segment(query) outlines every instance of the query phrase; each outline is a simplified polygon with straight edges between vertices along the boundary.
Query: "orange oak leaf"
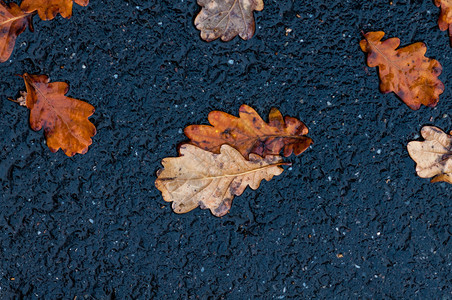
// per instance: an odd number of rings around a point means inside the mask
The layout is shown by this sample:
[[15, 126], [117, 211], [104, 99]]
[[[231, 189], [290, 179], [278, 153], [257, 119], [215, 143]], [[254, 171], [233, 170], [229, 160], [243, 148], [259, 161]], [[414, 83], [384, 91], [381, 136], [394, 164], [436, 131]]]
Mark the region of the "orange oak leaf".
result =
[[452, 136], [445, 133], [439, 128], [432, 126], [424, 126], [421, 130], [421, 134], [425, 141], [413, 141], [408, 143], [407, 147], [410, 157], [417, 163], [416, 170], [419, 177], [426, 178], [433, 177], [431, 182], [438, 182], [442, 181], [452, 183]]
[[442, 68], [440, 64], [437, 60], [428, 58], [424, 56], [427, 50], [425, 44], [421, 42], [415, 43], [405, 47], [395, 50], [400, 44], [399, 38], [391, 38], [382, 42], [381, 40], [385, 33], [381, 31], [365, 33], [364, 38], [360, 43], [361, 50], [367, 53], [367, 63], [369, 67], [379, 67], [380, 87], [381, 92], [386, 93], [393, 92], [403, 100], [411, 109], [416, 110], [420, 108], [421, 104], [431, 107], [436, 106], [439, 100], [439, 95], [443, 93], [444, 89], [444, 84], [437, 78], [441, 74]]
[[185, 128], [184, 133], [189, 138], [191, 143], [201, 148], [218, 154], [222, 144], [229, 144], [238, 150], [246, 159], [251, 152], [261, 156], [272, 155], [278, 155], [283, 148], [285, 157], [293, 154], [298, 155], [305, 151], [312, 143], [312, 139], [306, 136], [308, 133], [308, 129], [304, 123], [295, 118], [287, 116], [284, 118], [278, 109], [272, 108], [269, 115], [269, 123], [265, 123], [253, 108], [244, 104], [239, 108], [239, 118], [220, 111], [213, 111], [209, 113], [208, 120], [212, 126], [206, 125], [191, 125]]
[[186, 213], [199, 206], [203, 209], [209, 208], [214, 216], [220, 217], [226, 214], [230, 209], [234, 196], [240, 196], [249, 185], [255, 191], [263, 179], [268, 181], [283, 172], [281, 165], [291, 165], [283, 162], [281, 157], [269, 155], [263, 158], [252, 153], [247, 160], [235, 149], [228, 145], [221, 146], [219, 155], [201, 149], [191, 144], [184, 144], [179, 149], [180, 157], [166, 157], [162, 161], [163, 168], [157, 172], [156, 186], [162, 193], [164, 200], [171, 203], [175, 213]]
[[59, 13], [65, 18], [69, 18], [72, 16], [72, 12], [73, 2], [77, 3], [78, 5], [85, 6], [89, 5], [89, 0], [24, 0], [21, 4], [21, 8], [25, 11], [30, 12], [37, 11], [39, 16], [43, 20], [50, 20], [54, 18]]
[[441, 12], [438, 20], [438, 24], [441, 31], [449, 30], [449, 34], [450, 44], [452, 48], [452, 0], [434, 0], [436, 6], [441, 8]]
[[49, 83], [49, 78], [45, 75], [30, 75], [25, 73], [22, 77], [24, 79], [27, 91], [20, 101], [24, 101], [27, 108], [30, 109], [30, 126], [33, 130], [38, 131], [43, 127], [49, 149], [55, 153], [60, 147], [67, 156], [72, 156], [77, 153], [83, 154], [87, 152], [89, 147], [92, 143], [91, 139], [96, 133], [96, 128], [88, 119], [94, 112], [94, 107], [83, 101], [65, 96], [69, 88], [68, 84], [63, 82], [57, 82]]
[[5, 62], [11, 55], [14, 48], [16, 39], [18, 35], [22, 33], [26, 29], [27, 25], [31, 31], [33, 31], [32, 20], [32, 14], [24, 11], [15, 3], [6, 4], [2, 1], [0, 1], [0, 62]]
[[262, 0], [198, 0], [198, 5], [202, 6], [202, 9], [195, 19], [194, 23], [197, 29], [201, 31], [201, 38], [209, 42], [219, 38], [224, 41], [231, 41], [235, 36], [239, 35], [242, 39], [247, 40], [253, 36], [255, 31], [255, 25], [253, 13], [254, 10], [259, 11], [263, 10], [264, 4]]

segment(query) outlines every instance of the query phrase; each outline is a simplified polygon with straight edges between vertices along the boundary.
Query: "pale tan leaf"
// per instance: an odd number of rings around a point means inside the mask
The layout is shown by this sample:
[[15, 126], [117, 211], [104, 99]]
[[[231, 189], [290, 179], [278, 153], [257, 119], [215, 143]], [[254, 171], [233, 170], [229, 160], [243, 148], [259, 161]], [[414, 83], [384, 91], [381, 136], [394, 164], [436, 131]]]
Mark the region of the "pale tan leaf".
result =
[[445, 181], [451, 183], [452, 173], [452, 136], [445, 133], [439, 128], [431, 126], [424, 126], [421, 131], [421, 134], [425, 141], [413, 141], [408, 143], [407, 147], [410, 157], [417, 163], [416, 170], [418, 175], [423, 178], [429, 178], [435, 176], [432, 180], [432, 182]]
[[232, 40], [235, 36], [239, 35], [242, 39], [247, 40], [253, 36], [255, 31], [255, 24], [253, 12], [254, 10], [259, 11], [263, 10], [264, 4], [262, 0], [198, 0], [198, 4], [202, 7], [202, 9], [195, 19], [194, 23], [197, 29], [201, 31], [201, 38], [207, 41], [212, 41], [219, 38], [224, 41]]
[[185, 144], [180, 147], [180, 157], [169, 157], [162, 160], [163, 169], [157, 172], [156, 186], [162, 193], [164, 200], [168, 202], [173, 202], [172, 207], [176, 213], [186, 213], [199, 206], [203, 209], [209, 208], [214, 215], [219, 217], [224, 215], [229, 211], [234, 197], [242, 194], [246, 187], [250, 186], [253, 190], [257, 189], [263, 179], [268, 181], [274, 176], [281, 174], [284, 170], [279, 166], [284, 164], [280, 156], [269, 155], [263, 158], [255, 154], [249, 154], [249, 162], [235, 149], [228, 145], [223, 145], [220, 149], [220, 155], [209, 152], [190, 144]]

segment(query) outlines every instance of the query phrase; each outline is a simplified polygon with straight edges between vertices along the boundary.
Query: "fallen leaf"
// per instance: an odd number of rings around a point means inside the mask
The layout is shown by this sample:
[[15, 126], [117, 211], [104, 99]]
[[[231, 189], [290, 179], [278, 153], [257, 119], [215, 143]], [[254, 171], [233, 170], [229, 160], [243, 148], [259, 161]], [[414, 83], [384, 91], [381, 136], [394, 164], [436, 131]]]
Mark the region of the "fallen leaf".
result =
[[94, 112], [94, 107], [83, 101], [65, 96], [69, 88], [67, 83], [61, 82], [57, 82], [49, 83], [49, 78], [44, 75], [31, 75], [24, 73], [23, 78], [26, 85], [25, 104], [30, 111], [30, 126], [33, 130], [38, 131], [43, 127], [44, 128], [48, 148], [55, 153], [60, 147], [67, 156], [72, 156], [77, 153], [83, 154], [88, 151], [88, 146], [92, 144], [91, 137], [96, 134], [96, 128], [88, 119]]
[[421, 131], [421, 134], [425, 141], [413, 141], [408, 143], [407, 147], [410, 157], [417, 163], [416, 170], [419, 177], [426, 178], [434, 177], [430, 182], [436, 182], [443, 181], [452, 183], [452, 136], [445, 133], [439, 128], [431, 126], [424, 126]]
[[264, 122], [254, 109], [246, 105], [242, 105], [239, 110], [239, 118], [220, 111], [213, 111], [209, 113], [208, 120], [212, 126], [206, 125], [191, 125], [185, 128], [184, 133], [189, 138], [191, 143], [201, 148], [212, 152], [219, 153], [221, 145], [228, 144], [239, 150], [242, 155], [246, 158], [251, 152], [261, 156], [272, 155], [278, 155], [283, 148], [285, 158], [293, 153], [298, 155], [305, 151], [312, 143], [312, 139], [306, 136], [308, 129], [304, 123], [295, 118], [287, 116], [283, 118], [279, 110], [274, 108], [270, 111], [268, 124]]
[[25, 11], [30, 12], [37, 11], [39, 16], [43, 20], [50, 20], [54, 18], [59, 13], [65, 18], [69, 18], [72, 16], [72, 12], [73, 2], [77, 3], [78, 5], [85, 6], [89, 5], [89, 0], [24, 0], [21, 4], [21, 8]]
[[26, 29], [27, 25], [31, 31], [33, 31], [32, 20], [32, 14], [24, 12], [18, 5], [14, 3], [6, 4], [2, 1], [0, 1], [0, 62], [5, 62], [11, 55], [14, 48], [16, 39], [18, 35], [22, 33]]
[[262, 0], [198, 0], [198, 5], [202, 6], [202, 9], [195, 19], [194, 23], [197, 29], [201, 31], [201, 38], [209, 42], [219, 38], [224, 41], [231, 41], [235, 36], [239, 35], [242, 39], [247, 40], [253, 36], [255, 31], [255, 25], [253, 13], [254, 10], [259, 11], [263, 10], [264, 4]]
[[419, 109], [421, 104], [426, 106], [433, 107], [437, 105], [439, 99], [439, 95], [443, 93], [444, 89], [444, 85], [438, 78], [442, 70], [440, 63], [436, 60], [425, 57], [426, 48], [425, 44], [421, 42], [415, 43], [397, 50], [396, 49], [400, 44], [399, 38], [391, 38], [381, 42], [385, 32], [380, 31], [378, 32], [370, 32], [364, 35], [365, 39], [360, 42], [361, 50], [367, 53], [367, 63], [369, 67], [379, 67], [380, 87], [381, 92], [386, 93], [393, 92], [403, 100], [411, 109], [415, 110]]
[[283, 170], [280, 166], [285, 164], [280, 156], [268, 156], [264, 158], [251, 153], [248, 161], [235, 149], [228, 145], [223, 145], [220, 150], [220, 154], [215, 154], [201, 149], [191, 144], [184, 144], [179, 148], [180, 157], [169, 157], [162, 160], [163, 169], [158, 171], [155, 185], [162, 193], [164, 200], [168, 202], [173, 202], [172, 207], [176, 213], [186, 213], [199, 206], [203, 209], [209, 208], [214, 216], [219, 217], [225, 215], [230, 209], [234, 196], [240, 196], [248, 185], [254, 190], [258, 188], [263, 179], [268, 181], [274, 176], [281, 174]]
[[440, 15], [438, 19], [438, 24], [441, 31], [449, 30], [449, 34], [450, 44], [452, 48], [452, 0], [434, 0], [436, 6], [441, 8], [441, 11]]

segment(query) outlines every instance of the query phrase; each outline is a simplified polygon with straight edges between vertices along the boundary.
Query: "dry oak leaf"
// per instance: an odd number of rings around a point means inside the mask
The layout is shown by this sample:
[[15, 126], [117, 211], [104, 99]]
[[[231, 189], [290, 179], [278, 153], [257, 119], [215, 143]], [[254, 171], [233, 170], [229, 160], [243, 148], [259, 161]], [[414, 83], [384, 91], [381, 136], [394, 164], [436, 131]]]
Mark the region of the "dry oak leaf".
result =
[[32, 20], [32, 14], [24, 11], [15, 3], [6, 4], [2, 1], [0, 1], [0, 62], [5, 62], [11, 55], [14, 48], [15, 43], [17, 36], [23, 32], [28, 25], [30, 31], [33, 31]]
[[396, 49], [400, 44], [399, 38], [391, 38], [381, 42], [385, 32], [379, 31], [377, 32], [369, 32], [364, 35], [365, 39], [360, 42], [361, 50], [367, 53], [367, 63], [369, 67], [374, 67], [378, 66], [379, 70], [380, 84], [380, 90], [384, 93], [394, 92], [398, 96], [413, 110], [419, 109], [421, 104], [426, 106], [433, 107], [438, 103], [439, 95], [443, 93], [444, 89], [444, 85], [438, 78], [442, 70], [440, 63], [436, 60], [425, 57], [426, 49], [425, 44], [421, 42], [415, 43], [397, 50]]
[[255, 191], [263, 179], [268, 181], [274, 176], [281, 174], [283, 170], [280, 166], [285, 164], [280, 156], [267, 156], [263, 158], [255, 154], [251, 154], [248, 161], [235, 149], [228, 145], [223, 145], [220, 150], [220, 154], [215, 154], [201, 149], [191, 144], [182, 144], [179, 150], [181, 156], [164, 158], [162, 162], [164, 169], [160, 169], [157, 173], [156, 186], [162, 193], [164, 200], [168, 202], [173, 202], [172, 207], [176, 213], [186, 213], [199, 206], [203, 209], [209, 208], [214, 216], [219, 217], [225, 215], [230, 209], [234, 196], [240, 196], [248, 185]]
[[441, 31], [449, 30], [449, 34], [450, 44], [452, 47], [452, 0], [434, 0], [436, 6], [441, 8], [441, 12], [438, 20], [438, 24]]
[[255, 30], [255, 23], [253, 13], [254, 10], [261, 11], [264, 6], [263, 0], [198, 0], [198, 5], [202, 6], [202, 9], [195, 19], [194, 23], [197, 29], [201, 31], [201, 38], [209, 42], [219, 38], [224, 41], [231, 41], [235, 36], [239, 35], [242, 39], [247, 40], [253, 37]]
[[39, 16], [43, 20], [52, 20], [59, 13], [65, 18], [69, 18], [72, 16], [72, 12], [73, 2], [77, 4], [82, 6], [86, 6], [89, 4], [89, 0], [24, 0], [21, 4], [21, 8], [25, 11], [30, 12], [37, 11]]
[[421, 131], [421, 134], [425, 141], [413, 141], [408, 143], [407, 147], [410, 157], [417, 163], [416, 170], [419, 177], [426, 178], [435, 177], [430, 181], [433, 182], [446, 181], [444, 182], [452, 183], [452, 136], [445, 133], [439, 128], [431, 126], [424, 126]]
[[30, 75], [25, 73], [23, 76], [26, 86], [25, 104], [30, 111], [30, 126], [33, 130], [38, 131], [44, 126], [47, 145], [52, 152], [56, 152], [60, 147], [67, 156], [72, 156], [78, 153], [83, 154], [87, 152], [89, 147], [92, 143], [91, 139], [96, 133], [96, 128], [87, 118], [93, 114], [95, 110], [93, 106], [83, 101], [65, 96], [69, 88], [67, 83], [63, 82], [57, 82], [49, 83], [49, 78], [44, 75]]
[[285, 157], [289, 156], [293, 153], [298, 155], [305, 151], [313, 142], [311, 138], [307, 137], [308, 129], [304, 123], [295, 118], [287, 116], [283, 117], [278, 109], [272, 108], [269, 115], [269, 124], [265, 123], [254, 109], [244, 104], [239, 108], [239, 118], [220, 111], [213, 111], [209, 113], [208, 120], [212, 126], [206, 125], [191, 125], [185, 128], [184, 133], [189, 138], [191, 143], [201, 148], [219, 154], [220, 146], [224, 144], [229, 144], [238, 150], [246, 159], [251, 152], [261, 156], [272, 155], [278, 155], [283, 148]]

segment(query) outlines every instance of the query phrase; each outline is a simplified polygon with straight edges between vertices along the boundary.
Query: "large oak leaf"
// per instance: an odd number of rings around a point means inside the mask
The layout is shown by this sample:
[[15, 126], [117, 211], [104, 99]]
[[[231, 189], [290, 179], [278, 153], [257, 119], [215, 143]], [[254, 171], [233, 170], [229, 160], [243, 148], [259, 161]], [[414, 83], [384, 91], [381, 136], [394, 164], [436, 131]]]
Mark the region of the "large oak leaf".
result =
[[92, 143], [91, 137], [96, 134], [96, 128], [88, 119], [94, 112], [94, 107], [83, 101], [65, 96], [69, 88], [67, 83], [61, 82], [57, 82], [49, 83], [49, 78], [44, 75], [34, 75], [24, 74], [23, 76], [26, 86], [26, 94], [25, 103], [30, 112], [30, 126], [33, 130], [37, 131], [44, 127], [47, 145], [52, 152], [56, 152], [60, 147], [67, 156], [72, 156], [77, 153], [83, 154], [87, 152], [89, 147]]
[[255, 23], [253, 13], [254, 10], [259, 11], [263, 10], [264, 4], [262, 0], [198, 0], [198, 4], [202, 7], [202, 9], [195, 19], [194, 23], [197, 29], [201, 31], [201, 38], [207, 41], [212, 41], [218, 38], [224, 41], [232, 40], [235, 36], [239, 35], [242, 39], [247, 40], [253, 36], [255, 31]]
[[423, 178], [435, 177], [430, 182], [436, 182], [443, 181], [452, 183], [452, 136], [445, 133], [439, 128], [431, 126], [424, 126], [421, 131], [421, 134], [425, 141], [413, 141], [408, 143], [407, 147], [410, 157], [417, 163], [416, 170], [418, 175]]
[[242, 105], [239, 110], [239, 118], [220, 111], [213, 111], [209, 113], [208, 120], [212, 126], [206, 125], [191, 125], [185, 128], [184, 133], [189, 138], [191, 143], [203, 149], [213, 152], [218, 153], [222, 144], [228, 144], [239, 150], [244, 157], [248, 157], [251, 152], [261, 156], [272, 155], [278, 155], [283, 148], [285, 157], [293, 154], [298, 155], [305, 151], [312, 143], [312, 139], [306, 136], [308, 133], [308, 129], [304, 123], [295, 118], [287, 116], [284, 118], [278, 109], [274, 108], [270, 111], [269, 118], [269, 123], [264, 122], [254, 109], [246, 105]]
[[24, 11], [15, 3], [6, 4], [2, 1], [0, 1], [0, 62], [5, 62], [11, 55], [14, 48], [16, 39], [18, 35], [22, 33], [26, 29], [27, 25], [31, 31], [33, 31], [32, 22], [32, 14]]
[[421, 104], [431, 107], [435, 107], [438, 102], [439, 96], [444, 90], [444, 84], [437, 78], [441, 74], [442, 68], [440, 64], [437, 60], [428, 58], [424, 56], [427, 50], [425, 44], [421, 42], [415, 43], [405, 47], [395, 50], [400, 44], [399, 38], [391, 38], [381, 42], [385, 32], [380, 31], [378, 32], [370, 32], [364, 35], [365, 39], [360, 42], [361, 50], [367, 53], [367, 63], [369, 67], [374, 67], [378, 66], [379, 70], [380, 84], [380, 90], [384, 93], [394, 92], [398, 96], [413, 110], [419, 109]]
[[441, 31], [449, 30], [449, 37], [451, 47], [452, 45], [452, 0], [434, 0], [436, 6], [441, 8], [441, 12], [440, 15], [438, 19], [438, 24]]
[[89, 0], [24, 0], [21, 4], [21, 8], [26, 11], [29, 12], [37, 11], [39, 16], [43, 20], [50, 20], [54, 18], [59, 13], [65, 18], [69, 18], [72, 16], [72, 12], [73, 2], [77, 3], [78, 5], [85, 6], [89, 5]]
[[220, 154], [215, 154], [201, 149], [191, 144], [185, 144], [180, 147], [180, 157], [170, 157], [162, 160], [163, 169], [158, 171], [155, 185], [162, 193], [164, 200], [168, 202], [173, 202], [172, 207], [176, 213], [186, 213], [199, 206], [203, 209], [209, 208], [213, 215], [220, 217], [226, 214], [230, 209], [234, 196], [240, 196], [248, 185], [256, 190], [263, 179], [268, 181], [274, 176], [281, 174], [284, 170], [279, 166], [284, 164], [280, 156], [267, 156], [263, 158], [255, 154], [251, 154], [248, 161], [235, 149], [227, 145], [223, 145], [220, 150]]

